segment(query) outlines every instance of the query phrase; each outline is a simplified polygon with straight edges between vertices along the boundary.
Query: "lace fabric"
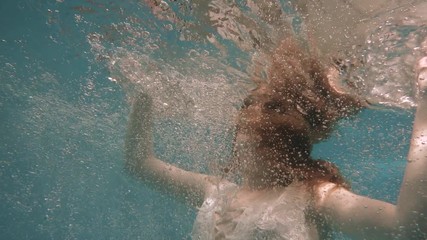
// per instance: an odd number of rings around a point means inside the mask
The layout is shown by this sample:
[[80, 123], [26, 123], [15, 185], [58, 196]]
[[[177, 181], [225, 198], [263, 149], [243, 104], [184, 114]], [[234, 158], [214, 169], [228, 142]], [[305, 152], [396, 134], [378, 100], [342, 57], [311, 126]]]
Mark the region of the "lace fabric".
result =
[[309, 200], [307, 191], [300, 185], [293, 184], [285, 188], [279, 196], [268, 194], [248, 204], [236, 206], [232, 204], [239, 189], [237, 185], [230, 183], [222, 183], [215, 187], [215, 188], [205, 201], [199, 210], [193, 229], [192, 239], [209, 240], [227, 239], [240, 240], [260, 239], [283, 240], [291, 240], [302, 239], [307, 240], [318, 239], [317, 232], [314, 226], [307, 223], [305, 213], [309, 206]]

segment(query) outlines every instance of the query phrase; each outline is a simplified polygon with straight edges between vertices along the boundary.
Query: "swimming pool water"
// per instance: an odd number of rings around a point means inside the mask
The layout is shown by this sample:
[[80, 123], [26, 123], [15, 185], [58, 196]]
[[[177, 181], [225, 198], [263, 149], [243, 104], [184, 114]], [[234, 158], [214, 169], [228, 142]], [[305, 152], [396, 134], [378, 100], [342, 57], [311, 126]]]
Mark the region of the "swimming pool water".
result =
[[[103, 61], [110, 46], [113, 50], [115, 41], [96, 52], [88, 39], [95, 32], [107, 31], [102, 23], [129, 21], [131, 16], [143, 15], [142, 21], [151, 16], [141, 4], [131, 1], [116, 2], [59, 0], [53, 1], [3, 0], [0, 4], [0, 123], [0, 239], [188, 239], [196, 212], [169, 197], [150, 190], [128, 175], [123, 168], [123, 140], [129, 106], [126, 96], [126, 90], [111, 80], [111, 67]], [[388, 201], [395, 202], [402, 176], [410, 134], [413, 114], [411, 110], [365, 110], [356, 117], [342, 122], [329, 141], [317, 145], [313, 155], [334, 161], [348, 178], [357, 192]], [[157, 128], [159, 138], [156, 144], [156, 152], [166, 160], [188, 168], [208, 169], [214, 158], [226, 158], [228, 154], [229, 133], [218, 130], [218, 123], [212, 128], [204, 122], [191, 122], [188, 117], [173, 121], [167, 118], [159, 121]], [[199, 49], [205, 45], [199, 42], [184, 41], [176, 51], [187, 52], [190, 48]], [[167, 32], [166, 42], [177, 38], [177, 32]], [[202, 92], [191, 100], [210, 97], [209, 93]], [[119, 32], [111, 31], [111, 35], [103, 37], [122, 38]], [[215, 152], [208, 148], [216, 143], [222, 151]], [[211, 85], [215, 79], [199, 88], [217, 89]], [[246, 55], [240, 50], [236, 50], [227, 56]], [[167, 57], [164, 52], [158, 51], [157, 60]], [[198, 117], [197, 112], [185, 113], [175, 110], [180, 113]], [[208, 103], [200, 103], [199, 112], [210, 111], [201, 109]], [[134, 51], [141, 45], [137, 42], [132, 42]], [[151, 36], [164, 34], [162, 29], [159, 33], [151, 32]], [[173, 65], [173, 61], [165, 59], [165, 64]], [[162, 24], [153, 19], [148, 24]], [[111, 10], [100, 12], [96, 7]], [[239, 65], [237, 61], [232, 63], [236, 69]], [[239, 86], [231, 81], [230, 86]], [[198, 154], [192, 149], [201, 149]], [[220, 55], [211, 54], [212, 59]], [[248, 56], [242, 56], [243, 63]], [[221, 109], [220, 105], [211, 109]], [[179, 52], [171, 55], [179, 56]]]

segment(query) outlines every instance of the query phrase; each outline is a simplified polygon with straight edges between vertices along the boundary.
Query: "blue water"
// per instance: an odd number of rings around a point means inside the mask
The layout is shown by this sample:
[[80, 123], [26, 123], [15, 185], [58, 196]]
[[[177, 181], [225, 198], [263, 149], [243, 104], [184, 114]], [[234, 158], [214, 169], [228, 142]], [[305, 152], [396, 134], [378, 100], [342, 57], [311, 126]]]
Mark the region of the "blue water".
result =
[[[108, 22], [110, 15], [103, 13], [86, 16], [99, 24], [81, 26], [75, 22], [75, 15], [79, 13], [74, 7], [83, 4], [90, 5], [98, 2], [86, 1], [49, 1], [1, 0], [0, 8], [0, 135], [0, 239], [188, 239], [196, 212], [169, 197], [150, 190], [128, 175], [123, 169], [123, 140], [129, 108], [123, 88], [108, 80], [109, 73], [104, 63], [95, 61], [86, 37], [91, 32], [102, 28], [101, 22]], [[366, 110], [352, 119], [343, 121], [329, 141], [316, 146], [314, 155], [334, 161], [351, 182], [355, 191], [380, 199], [395, 202], [403, 172], [410, 134], [413, 114], [410, 110], [382, 111]], [[131, 1], [109, 2], [111, 9], [128, 8], [127, 14], [146, 14]], [[185, 162], [185, 157], [169, 156], [160, 140], [156, 151], [172, 162], [176, 157]], [[166, 130], [176, 128], [173, 123], [163, 123]], [[171, 32], [169, 38], [175, 37]]]

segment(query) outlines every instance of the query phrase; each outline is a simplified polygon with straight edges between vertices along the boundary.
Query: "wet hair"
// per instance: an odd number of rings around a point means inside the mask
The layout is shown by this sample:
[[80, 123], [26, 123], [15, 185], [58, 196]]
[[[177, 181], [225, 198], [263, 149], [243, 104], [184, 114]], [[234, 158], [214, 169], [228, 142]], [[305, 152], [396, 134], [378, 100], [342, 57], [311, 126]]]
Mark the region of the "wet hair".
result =
[[272, 174], [277, 174], [275, 183], [286, 186], [295, 181], [300, 181], [313, 184], [326, 181], [335, 183], [343, 186], [347, 186], [337, 167], [328, 161], [320, 160], [315, 160], [310, 157], [313, 144], [327, 138], [338, 120], [352, 115], [360, 111], [364, 105], [354, 96], [338, 92], [330, 85], [327, 75], [327, 68], [317, 59], [302, 51], [298, 44], [293, 39], [284, 39], [270, 58], [271, 64], [268, 73], [268, 81], [259, 84], [257, 88], [251, 91], [244, 101], [237, 120], [235, 147], [235, 157], [237, 164], [242, 164], [243, 158], [249, 157], [245, 153], [250, 149], [252, 156], [267, 161], [272, 170]]

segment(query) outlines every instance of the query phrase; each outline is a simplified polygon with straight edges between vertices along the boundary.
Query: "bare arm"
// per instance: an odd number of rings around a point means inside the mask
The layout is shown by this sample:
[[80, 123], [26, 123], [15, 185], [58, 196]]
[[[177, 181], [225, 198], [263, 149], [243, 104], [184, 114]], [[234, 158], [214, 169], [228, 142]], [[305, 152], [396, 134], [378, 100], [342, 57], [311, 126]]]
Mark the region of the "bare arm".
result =
[[316, 207], [321, 216], [323, 216], [326, 221], [337, 229], [357, 239], [390, 239], [391, 234], [394, 234], [397, 228], [396, 207], [392, 204], [362, 196], [356, 194], [344, 188], [332, 183], [324, 183], [317, 189], [318, 197], [316, 203]]
[[408, 157], [408, 161], [398, 201], [398, 217], [402, 224], [408, 228], [408, 231], [420, 231], [427, 235], [427, 57], [425, 57], [419, 61], [419, 73], [418, 77], [419, 99], [413, 126], [413, 130]]
[[200, 206], [205, 197], [206, 192], [216, 179], [207, 175], [189, 172], [157, 159], [153, 154], [152, 113], [152, 99], [146, 94], [140, 93], [133, 102], [128, 124], [125, 142], [126, 166], [129, 171], [154, 188], [166, 193], [174, 195], [185, 202], [195, 206]]
[[343, 188], [331, 183], [326, 183], [319, 186], [317, 190], [317, 196], [316, 207], [319, 212], [323, 216], [339, 229], [351, 235], [365, 239], [390, 239], [390, 237], [400, 237], [400, 239], [426, 239], [427, 233], [427, 57], [420, 61], [418, 84], [419, 92], [419, 99], [413, 126], [413, 130], [408, 157], [408, 161], [404, 177], [399, 196], [397, 205], [393, 205], [388, 203], [357, 195]]

